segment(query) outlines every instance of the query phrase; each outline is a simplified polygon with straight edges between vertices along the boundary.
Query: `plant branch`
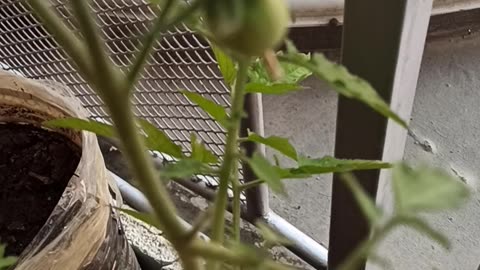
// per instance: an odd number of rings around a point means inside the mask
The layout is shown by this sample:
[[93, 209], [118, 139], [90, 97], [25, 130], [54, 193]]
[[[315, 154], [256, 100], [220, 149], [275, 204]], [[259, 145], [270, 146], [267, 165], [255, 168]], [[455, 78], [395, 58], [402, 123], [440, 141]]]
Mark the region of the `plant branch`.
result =
[[[95, 59], [95, 65], [92, 66], [93, 70], [98, 76], [97, 84], [102, 84], [105, 82], [116, 82], [123, 80], [123, 76], [110, 60], [105, 52], [104, 43], [98, 30], [95, 20], [91, 14], [89, 8], [89, 3], [92, 1], [85, 0], [81, 1], [70, 1], [74, 12], [79, 23], [79, 27], [83, 35], [91, 56]], [[126, 87], [122, 84], [117, 85], [119, 86], [106, 90], [119, 93], [123, 91], [120, 87]], [[105, 91], [101, 91], [100, 94], [103, 95]]]
[[189, 250], [192, 253], [205, 258], [220, 262], [246, 267], [263, 266], [258, 269], [271, 270], [286, 270], [291, 269], [273, 261], [269, 259], [264, 258], [261, 256], [252, 256], [252, 253], [246, 252], [237, 251], [230, 249], [224, 247], [218, 244], [202, 242], [197, 240], [190, 245]]
[[264, 180], [258, 179], [253, 181], [247, 182], [239, 186], [240, 190], [243, 191], [247, 190], [247, 189], [255, 187], [264, 183]]
[[[177, 220], [176, 210], [162, 181], [159, 181], [158, 176], [153, 166], [153, 162], [148, 153], [143, 140], [138, 132], [138, 128], [134, 117], [132, 105], [128, 96], [119, 96], [115, 90], [126, 88], [124, 77], [116, 77], [113, 70], [117, 70], [108, 58], [104, 57], [97, 59], [96, 64], [103, 67], [107, 77], [103, 78], [95, 74], [97, 69], [93, 67], [92, 55], [105, 55], [99, 43], [100, 38], [94, 29], [95, 25], [88, 12], [86, 5], [79, 4], [80, 0], [76, 1], [75, 9], [78, 15], [78, 19], [89, 42], [89, 46], [85, 46], [85, 44], [71, 33], [59, 17], [49, 9], [48, 2], [41, 0], [30, 0], [30, 4], [59, 43], [66, 51], [79, 68], [81, 72], [107, 106], [120, 140], [122, 149], [134, 176], [140, 184], [142, 190], [151, 204], [168, 240], [173, 244], [187, 269], [192, 270], [202, 269], [197, 257], [188, 255], [185, 251], [189, 243], [185, 243], [184, 238], [188, 233], [187, 229]], [[104, 68], [111, 63], [111, 68]]]
[[[241, 119], [243, 114], [243, 108], [245, 95], [244, 90], [247, 78], [247, 72], [249, 65], [249, 60], [245, 59], [241, 59], [239, 62], [239, 69], [235, 86], [231, 94], [231, 111], [228, 128], [227, 129], [225, 152], [220, 172], [219, 188], [214, 203], [215, 208], [214, 209], [212, 233], [212, 241], [218, 243], [223, 243], [224, 236], [225, 222], [224, 217], [227, 204], [227, 196], [230, 179], [232, 175], [233, 171], [236, 167], [235, 163], [238, 162], [237, 157], [239, 151], [238, 146], [238, 139]], [[219, 264], [215, 264], [207, 269], [212, 270], [218, 269]]]
[[157, 17], [153, 23], [153, 27], [145, 37], [143, 43], [142, 41], [143, 46], [135, 58], [135, 61], [132, 65], [130, 69], [127, 78], [129, 92], [138, 80], [138, 78], [145, 64], [148, 60], [153, 50], [154, 44], [162, 39], [161, 32], [167, 30], [173, 26], [179, 23], [194, 12], [200, 7], [202, 0], [197, 0], [183, 10], [176, 16], [167, 23], [167, 14], [173, 5], [174, 0], [169, 0], [166, 5], [161, 15]]
[[88, 54], [88, 49], [82, 41], [69, 29], [65, 25], [61, 18], [53, 11], [50, 8], [49, 2], [44, 0], [29, 0], [29, 4], [36, 14], [42, 21], [44, 25], [66, 52], [74, 60], [77, 67], [84, 77], [92, 81], [97, 81], [97, 77], [93, 70], [94, 62], [92, 57]]

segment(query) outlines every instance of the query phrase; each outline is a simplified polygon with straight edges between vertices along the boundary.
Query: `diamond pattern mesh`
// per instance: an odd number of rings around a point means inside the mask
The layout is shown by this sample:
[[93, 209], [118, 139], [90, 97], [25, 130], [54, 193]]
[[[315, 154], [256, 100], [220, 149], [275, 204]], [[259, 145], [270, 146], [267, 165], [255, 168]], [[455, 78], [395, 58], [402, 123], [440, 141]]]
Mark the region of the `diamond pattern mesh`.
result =
[[[187, 100], [179, 93], [178, 89], [185, 89], [196, 92], [227, 107], [228, 103], [228, 91], [223, 83], [215, 61], [206, 43], [186, 29], [178, 28], [165, 34], [163, 40], [157, 43], [152, 58], [148, 63], [133, 97], [137, 115], [150, 121], [165, 132], [188, 151], [190, 133], [195, 132], [215, 154], [221, 155], [224, 142], [224, 131], [203, 112]], [[30, 13], [26, 1], [20, 0], [0, 0], [0, 64], [5, 69], [20, 73], [29, 78], [54, 80], [68, 85], [95, 119], [109, 121], [109, 117], [100, 99], [78, 74], [66, 55], [52, 38]], [[102, 31], [111, 58], [117, 65], [125, 70], [132, 62], [132, 58], [139, 49], [141, 38], [148, 30], [151, 23], [155, 16], [154, 10], [143, 0], [97, 0], [92, 3], [93, 10], [97, 16], [97, 22]], [[77, 31], [66, 0], [51, 0], [52, 7], [56, 9], [73, 31]]]

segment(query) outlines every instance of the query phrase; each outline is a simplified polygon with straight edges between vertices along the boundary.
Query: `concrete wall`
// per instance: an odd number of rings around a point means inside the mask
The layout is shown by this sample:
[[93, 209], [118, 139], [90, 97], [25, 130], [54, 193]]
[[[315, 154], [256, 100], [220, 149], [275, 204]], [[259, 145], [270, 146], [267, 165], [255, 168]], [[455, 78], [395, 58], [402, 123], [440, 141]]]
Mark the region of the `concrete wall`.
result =
[[[459, 181], [464, 181], [475, 191], [479, 190], [478, 182], [480, 150], [480, 37], [470, 37], [431, 42], [426, 46], [413, 112], [411, 126], [413, 133], [409, 136], [404, 157], [406, 161], [415, 162], [423, 161], [444, 168], [459, 177]], [[477, 191], [472, 198], [462, 209], [428, 216], [428, 220], [431, 225], [448, 235], [454, 247], [449, 252], [411, 230], [398, 230], [382, 244], [380, 253], [389, 259], [396, 269], [416, 269], [475, 270], [480, 263], [480, 195]], [[309, 80], [306, 84], [307, 90], [286, 96], [264, 96], [265, 123], [267, 136], [273, 134], [288, 137], [301, 153], [315, 157], [332, 154], [333, 150], [337, 96], [321, 83], [315, 80]], [[328, 244], [331, 180], [330, 175], [308, 180], [291, 180], [287, 183], [289, 194], [288, 199], [282, 199], [275, 195], [271, 195], [273, 209], [317, 240], [324, 244]]]

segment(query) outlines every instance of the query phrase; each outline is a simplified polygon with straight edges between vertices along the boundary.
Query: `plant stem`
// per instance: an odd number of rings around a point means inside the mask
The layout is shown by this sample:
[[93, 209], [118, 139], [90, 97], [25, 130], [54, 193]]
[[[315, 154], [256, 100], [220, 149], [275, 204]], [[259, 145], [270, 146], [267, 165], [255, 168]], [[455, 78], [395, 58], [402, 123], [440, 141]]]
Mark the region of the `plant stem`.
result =
[[165, 236], [170, 241], [177, 251], [181, 259], [184, 269], [193, 270], [199, 270], [203, 269], [200, 261], [198, 257], [190, 255], [186, 250], [189, 244], [185, 239], [188, 234], [188, 229], [183, 226], [178, 220], [176, 214], [176, 210], [162, 181], [158, 177], [153, 165], [153, 161], [149, 156], [143, 141], [137, 131], [137, 126], [132, 112], [132, 106], [128, 98], [126, 102], [122, 102], [111, 95], [107, 95], [105, 102], [109, 108], [112, 119], [115, 124], [116, 130], [121, 143], [121, 147], [126, 159], [131, 168], [134, 178], [138, 180], [141, 186], [142, 191], [145, 195], [152, 206], [156, 216], [164, 229]]
[[[95, 59], [95, 64], [91, 67], [98, 77], [97, 85], [103, 83], [103, 81], [116, 82], [122, 79], [122, 75], [118, 69], [113, 66], [106, 53], [104, 43], [98, 30], [94, 19], [90, 12], [89, 7], [90, 0], [85, 0], [81, 1], [70, 1], [75, 15], [79, 23], [79, 27], [85, 38], [84, 38], [92, 58]], [[120, 88], [116, 87], [108, 90], [120, 94], [125, 86], [119, 84]]]
[[244, 183], [245, 184], [240, 185], [240, 187], [239, 187], [241, 191], [244, 191], [250, 188], [251, 188], [255, 187], [264, 183], [264, 180], [258, 179], [253, 181], [252, 181]]
[[[221, 245], [213, 243], [208, 243], [197, 240], [191, 243], [189, 248], [189, 252], [193, 254], [217, 261], [224, 262], [233, 265], [237, 265], [241, 267], [249, 267], [262, 266], [254, 269], [271, 270], [286, 270], [291, 269], [276, 262], [262, 256], [258, 254], [253, 254], [250, 252], [242, 252], [238, 250], [236, 251], [232, 249], [226, 248]], [[207, 270], [211, 270], [211, 268], [207, 268]]]
[[29, 0], [29, 4], [46, 27], [50, 33], [54, 36], [56, 40], [75, 62], [76, 66], [87, 79], [96, 81], [97, 77], [93, 69], [94, 63], [93, 58], [89, 54], [88, 49], [72, 31], [68, 29], [58, 15], [51, 10], [49, 2], [44, 0]]
[[[225, 152], [220, 172], [219, 188], [214, 203], [215, 208], [214, 209], [211, 241], [218, 243], [223, 243], [225, 223], [224, 217], [227, 204], [228, 189], [232, 173], [238, 174], [232, 170], [236, 168], [237, 158], [239, 150], [238, 147], [238, 140], [241, 120], [243, 113], [243, 108], [245, 95], [244, 90], [247, 78], [247, 72], [250, 60], [246, 59], [241, 59], [239, 62], [239, 68], [236, 81], [235, 86], [231, 94], [231, 111], [228, 128], [227, 129]], [[218, 269], [219, 263], [215, 263], [207, 269], [214, 270]]]
[[[43, 19], [46, 26], [60, 44], [67, 52], [79, 68], [80, 72], [100, 96], [106, 105], [113, 120], [122, 149], [134, 176], [140, 184], [142, 190], [152, 206], [154, 211], [167, 238], [177, 250], [187, 270], [198, 270], [203, 269], [197, 256], [190, 256], [186, 251], [190, 242], [184, 241], [188, 231], [177, 218], [176, 210], [163, 183], [158, 177], [143, 141], [140, 136], [133, 113], [133, 109], [128, 95], [118, 95], [118, 91], [126, 88], [126, 78], [115, 74], [122, 74], [114, 66], [107, 57], [95, 59], [103, 63], [97, 65], [102, 66], [101, 71], [106, 73], [106, 77], [102, 78], [95, 74], [97, 70], [92, 64], [92, 55], [104, 55], [103, 48], [99, 42], [98, 34], [93, 28], [92, 21], [84, 16], [91, 15], [85, 10], [87, 6], [78, 4], [75, 8], [81, 22], [83, 30], [87, 36], [92, 35], [93, 40], [89, 41], [89, 46], [85, 46], [83, 42], [69, 32], [68, 29], [56, 13], [52, 12], [46, 2], [42, 0], [31, 0], [30, 3], [39, 16]], [[104, 67], [110, 64], [109, 68]]]
[[153, 23], [153, 27], [145, 37], [142, 43], [143, 44], [137, 56], [134, 58], [135, 60], [130, 69], [127, 77], [128, 87], [127, 89], [132, 89], [135, 84], [138, 80], [138, 78], [145, 64], [148, 60], [152, 53], [155, 42], [158, 42], [162, 40], [161, 32], [162, 32], [179, 23], [186, 18], [195, 12], [199, 8], [201, 3], [204, 0], [197, 0], [187, 7], [174, 18], [167, 22], [167, 14], [173, 5], [173, 1], [168, 1], [161, 15], [157, 17]]

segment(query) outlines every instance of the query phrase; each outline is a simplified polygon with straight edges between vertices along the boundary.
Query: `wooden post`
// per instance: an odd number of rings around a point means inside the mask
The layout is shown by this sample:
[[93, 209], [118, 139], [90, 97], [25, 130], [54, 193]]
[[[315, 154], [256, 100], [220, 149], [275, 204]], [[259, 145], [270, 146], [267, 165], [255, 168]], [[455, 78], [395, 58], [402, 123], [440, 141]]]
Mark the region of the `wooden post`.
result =
[[[408, 120], [411, 112], [416, 86], [433, 0], [399, 0], [395, 1], [375, 0], [346, 0], [342, 52], [342, 63], [353, 73], [369, 81], [384, 99], [389, 101], [393, 110]], [[338, 107], [335, 153], [336, 158], [351, 158], [397, 160], [402, 158], [407, 132], [357, 101], [340, 97]], [[329, 269], [336, 269], [357, 245], [368, 236], [369, 228], [350, 192], [338, 178], [338, 175], [334, 175], [332, 197], [329, 254]], [[376, 198], [379, 179], [379, 171], [367, 171], [355, 173], [363, 187], [372, 197]], [[364, 262], [359, 269], [365, 269]]]

